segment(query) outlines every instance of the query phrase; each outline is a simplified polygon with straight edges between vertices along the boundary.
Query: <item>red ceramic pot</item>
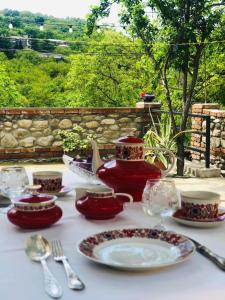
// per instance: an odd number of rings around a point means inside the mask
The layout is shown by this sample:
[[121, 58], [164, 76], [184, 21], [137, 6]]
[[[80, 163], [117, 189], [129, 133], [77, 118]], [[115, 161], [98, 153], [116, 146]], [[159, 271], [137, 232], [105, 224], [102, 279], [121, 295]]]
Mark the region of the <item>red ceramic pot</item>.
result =
[[[144, 188], [147, 180], [150, 179], [158, 179], [167, 175], [172, 169], [175, 163], [175, 157], [171, 151], [159, 148], [144, 148], [144, 141], [140, 138], [133, 136], [124, 136], [115, 141], [116, 147], [115, 160], [104, 163], [100, 158], [96, 142], [92, 141], [93, 152], [92, 169], [100, 180], [116, 192], [123, 192], [132, 195], [134, 201], [141, 201]], [[168, 152], [172, 163], [169, 169], [165, 171], [161, 170], [156, 166], [145, 161], [145, 150], [158, 151], [163, 151]]]
[[133, 201], [132, 197], [129, 195], [121, 193], [116, 194], [112, 189], [106, 188], [98, 188], [98, 187], [94, 190], [87, 190], [86, 195], [76, 200], [75, 205], [77, 210], [87, 218], [90, 219], [101, 220], [110, 219], [114, 217], [123, 210], [123, 203], [124, 205], [123, 198], [124, 196], [128, 197], [131, 202]]
[[27, 229], [34, 229], [47, 227], [53, 224], [59, 220], [62, 215], [62, 209], [55, 204], [56, 197], [51, 195], [43, 194], [39, 194], [37, 195], [24, 195], [21, 197], [16, 199], [14, 203], [12, 208], [8, 211], [7, 216], [10, 222], [22, 228]]

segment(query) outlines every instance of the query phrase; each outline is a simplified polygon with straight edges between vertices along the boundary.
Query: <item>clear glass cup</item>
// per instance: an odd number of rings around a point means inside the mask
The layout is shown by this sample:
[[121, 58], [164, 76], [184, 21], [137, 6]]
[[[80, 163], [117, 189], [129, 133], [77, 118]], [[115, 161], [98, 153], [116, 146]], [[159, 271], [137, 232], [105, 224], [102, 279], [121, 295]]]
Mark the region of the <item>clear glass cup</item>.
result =
[[178, 209], [180, 204], [180, 198], [178, 190], [176, 188], [174, 180], [169, 178], [163, 178], [161, 179], [151, 179], [147, 180], [143, 193], [142, 198], [142, 208], [145, 213], [150, 216], [154, 216], [159, 218], [159, 222], [157, 224], [154, 228], [165, 230], [164, 221], [165, 217], [170, 217], [174, 211]]
[[[0, 193], [10, 198], [11, 202], [9, 205], [8, 209], [10, 208], [12, 203], [13, 203], [14, 198], [15, 198], [25, 193], [26, 189], [29, 184], [29, 181], [28, 176], [24, 167], [18, 166], [14, 166], [10, 167], [3, 167], [0, 172]], [[4, 210], [4, 212], [7, 211], [7, 208], [2, 210]]]

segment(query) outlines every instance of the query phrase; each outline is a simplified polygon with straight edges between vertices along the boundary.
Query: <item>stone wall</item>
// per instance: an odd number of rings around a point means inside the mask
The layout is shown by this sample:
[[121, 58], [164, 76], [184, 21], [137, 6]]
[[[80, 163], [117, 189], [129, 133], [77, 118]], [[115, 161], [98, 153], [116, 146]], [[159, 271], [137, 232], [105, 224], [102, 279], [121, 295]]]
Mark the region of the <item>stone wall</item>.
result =
[[[208, 115], [211, 117], [210, 132], [210, 139], [211, 143], [210, 152], [210, 163], [215, 166], [225, 170], [225, 110], [221, 110], [219, 104], [194, 104], [192, 107], [192, 112], [195, 113]], [[191, 143], [193, 147], [196, 147], [203, 151], [205, 150], [205, 137], [197, 134], [192, 134], [192, 139]], [[206, 128], [206, 122], [201, 118], [192, 118], [192, 129], [205, 132]], [[192, 152], [192, 159], [199, 161], [204, 161], [204, 153]]]
[[[62, 147], [62, 142], [58, 133], [58, 129], [66, 129], [70, 130], [77, 124], [83, 127], [86, 133], [94, 133], [97, 137], [97, 141], [102, 149], [112, 148], [112, 141], [120, 136], [128, 134], [132, 132], [139, 137], [142, 134], [145, 127], [150, 121], [148, 107], [140, 108], [86, 108], [71, 108], [31, 109], [0, 109], [0, 160], [10, 159], [31, 158], [46, 158], [61, 157], [63, 152]], [[161, 107], [156, 102], [150, 105], [154, 108]]]

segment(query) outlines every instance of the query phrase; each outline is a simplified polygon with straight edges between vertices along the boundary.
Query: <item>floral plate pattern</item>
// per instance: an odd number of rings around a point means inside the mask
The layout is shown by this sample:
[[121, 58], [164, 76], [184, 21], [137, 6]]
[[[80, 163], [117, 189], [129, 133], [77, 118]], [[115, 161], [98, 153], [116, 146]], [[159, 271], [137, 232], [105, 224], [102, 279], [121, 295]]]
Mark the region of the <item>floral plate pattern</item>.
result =
[[120, 269], [135, 271], [148, 270], [173, 265], [186, 260], [195, 252], [195, 246], [189, 239], [181, 235], [171, 231], [165, 231], [147, 228], [133, 228], [131, 229], [126, 229], [106, 231], [90, 236], [83, 240], [78, 245], [78, 252], [90, 260], [101, 264]]

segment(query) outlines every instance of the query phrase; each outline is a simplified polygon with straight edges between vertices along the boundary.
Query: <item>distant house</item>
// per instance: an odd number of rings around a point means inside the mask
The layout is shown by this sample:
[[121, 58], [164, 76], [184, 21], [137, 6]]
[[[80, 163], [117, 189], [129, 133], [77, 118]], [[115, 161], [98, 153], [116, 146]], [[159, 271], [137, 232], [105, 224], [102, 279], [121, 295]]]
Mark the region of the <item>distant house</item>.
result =
[[11, 43], [17, 46], [18, 46], [19, 44], [21, 49], [26, 48], [30, 48], [29, 40], [28, 36], [10, 36], [9, 39]]
[[68, 59], [64, 56], [65, 55], [60, 54], [45, 52], [47, 53], [41, 53], [39, 52], [40, 57], [45, 58], [53, 58], [57, 61], [59, 61], [64, 60], [64, 61]]
[[[32, 38], [27, 35], [23, 36], [12, 36], [8, 37], [9, 40], [12, 44], [17, 45], [19, 44], [21, 49], [26, 48], [31, 48], [31, 42], [37, 40], [42, 40], [40, 39]], [[62, 40], [54, 39], [43, 39], [43, 41], [46, 41], [52, 44], [53, 45], [60, 47], [67, 48], [69, 47], [68, 43]]]
[[62, 40], [54, 39], [48, 39], [49, 42], [53, 43], [58, 46], [61, 47], [69, 47], [68, 43]]

